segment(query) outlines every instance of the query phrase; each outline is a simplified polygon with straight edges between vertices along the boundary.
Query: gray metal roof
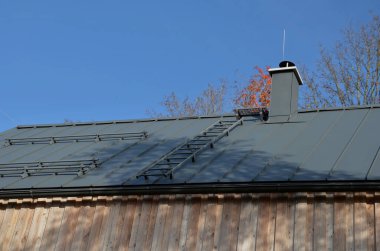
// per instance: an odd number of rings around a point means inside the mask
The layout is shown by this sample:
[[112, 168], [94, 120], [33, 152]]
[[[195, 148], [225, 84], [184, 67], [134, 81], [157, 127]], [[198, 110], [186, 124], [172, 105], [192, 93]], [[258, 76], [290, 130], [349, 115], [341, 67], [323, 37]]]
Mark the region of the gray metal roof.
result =
[[[3, 171], [0, 180], [0, 189], [58, 188], [110, 186], [154, 184], [179, 184], [259, 182], [333, 181], [346, 180], [355, 181], [380, 180], [380, 135], [379, 131], [380, 119], [380, 107], [353, 107], [353, 108], [307, 111], [300, 112], [287, 123], [273, 123], [261, 121], [259, 117], [245, 117], [243, 124], [233, 129], [228, 136], [221, 138], [212, 148], [208, 148], [200, 153], [194, 162], [188, 162], [173, 172], [173, 178], [163, 177], [135, 178], [138, 173], [177, 146], [197, 135], [211, 125], [221, 119], [236, 120], [234, 116], [185, 118], [177, 119], [116, 121], [91, 123], [21, 126], [0, 134], [0, 169], [19, 167], [20, 173], [12, 175], [12, 171]], [[53, 166], [62, 161], [69, 161], [69, 171], [59, 171], [55, 174], [40, 172], [50, 161]], [[32, 175], [20, 175], [26, 163], [36, 163], [36, 172]], [[123, 135], [144, 133], [147, 137], [122, 138]], [[84, 161], [95, 161], [93, 166]]]

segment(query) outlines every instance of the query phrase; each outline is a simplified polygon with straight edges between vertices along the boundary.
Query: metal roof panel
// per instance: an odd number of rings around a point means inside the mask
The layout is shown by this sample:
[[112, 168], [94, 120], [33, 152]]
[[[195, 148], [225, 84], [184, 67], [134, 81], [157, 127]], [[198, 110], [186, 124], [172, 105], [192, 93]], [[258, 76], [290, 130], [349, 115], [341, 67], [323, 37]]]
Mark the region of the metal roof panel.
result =
[[[202, 117], [174, 119], [85, 123], [74, 125], [45, 125], [14, 128], [1, 134], [0, 141], [9, 138], [48, 137], [136, 132], [146, 131], [149, 135], [145, 140], [117, 141], [95, 141], [43, 144], [29, 144], [13, 145], [0, 148], [0, 163], [10, 164], [20, 162], [53, 161], [67, 160], [98, 159], [101, 164], [96, 168], [90, 169], [82, 176], [70, 174], [64, 175], [33, 175], [25, 177], [0, 176], [0, 188], [12, 189], [76, 187], [160, 184], [188, 184], [220, 182], [262, 182], [343, 180], [380, 180], [380, 138], [377, 127], [380, 121], [380, 107], [353, 107], [351, 108], [301, 112], [288, 123], [269, 123], [261, 121], [257, 118], [245, 118], [243, 125], [236, 127], [229, 135], [222, 138], [212, 148], [206, 149], [196, 156], [196, 162], [189, 162], [174, 171], [173, 179], [166, 177], [151, 178], [147, 180], [143, 178], [136, 179], [136, 174], [180, 144], [196, 135], [209, 126], [223, 117]], [[234, 120], [234, 116], [227, 116], [228, 119]]]

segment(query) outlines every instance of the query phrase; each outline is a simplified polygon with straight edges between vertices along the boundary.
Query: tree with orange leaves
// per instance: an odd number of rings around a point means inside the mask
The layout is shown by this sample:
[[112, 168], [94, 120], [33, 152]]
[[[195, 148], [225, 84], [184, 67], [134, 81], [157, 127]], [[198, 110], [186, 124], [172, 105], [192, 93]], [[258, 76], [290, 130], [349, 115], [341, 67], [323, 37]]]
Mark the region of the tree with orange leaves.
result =
[[[256, 66], [257, 73], [252, 77], [248, 85], [241, 90], [238, 90], [237, 98], [234, 99], [235, 105], [245, 108], [258, 107], [269, 107], [270, 103], [270, 99], [271, 85], [272, 81], [270, 75], [261, 68]], [[266, 69], [268, 70], [270, 67], [267, 66]]]

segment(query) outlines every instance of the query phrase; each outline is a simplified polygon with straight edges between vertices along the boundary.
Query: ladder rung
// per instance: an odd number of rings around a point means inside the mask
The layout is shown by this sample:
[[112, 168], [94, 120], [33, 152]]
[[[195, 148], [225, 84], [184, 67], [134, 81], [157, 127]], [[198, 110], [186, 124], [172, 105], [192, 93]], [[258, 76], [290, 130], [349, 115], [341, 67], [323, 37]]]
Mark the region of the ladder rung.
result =
[[181, 152], [178, 152], [174, 153], [170, 156], [178, 156], [174, 158], [176, 158], [179, 157], [177, 158], [184, 157], [185, 157], [189, 155], [190, 154], [192, 154], [192, 152], [183, 153]]
[[178, 164], [181, 162], [168, 162], [164, 163], [158, 163], [155, 165], [171, 165]]
[[163, 173], [159, 174], [141, 174], [136, 177], [143, 177], [158, 176], [167, 176]]
[[181, 148], [181, 150], [197, 150], [201, 147], [195, 147], [193, 148], [188, 146], [185, 148]]
[[161, 171], [170, 170], [170, 168], [152, 168], [148, 170], [144, 173], [148, 172], [155, 171]]

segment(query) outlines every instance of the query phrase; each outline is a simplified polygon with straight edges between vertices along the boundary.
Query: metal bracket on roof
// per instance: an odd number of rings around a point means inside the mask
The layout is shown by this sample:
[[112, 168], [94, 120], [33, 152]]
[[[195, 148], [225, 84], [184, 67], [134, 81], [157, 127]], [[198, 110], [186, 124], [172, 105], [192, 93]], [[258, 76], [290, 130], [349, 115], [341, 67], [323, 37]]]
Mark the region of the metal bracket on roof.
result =
[[163, 177], [168, 177], [172, 180], [174, 170], [182, 166], [189, 161], [195, 162], [198, 154], [199, 154], [208, 147], [213, 148], [215, 143], [225, 136], [228, 136], [230, 132], [236, 127], [243, 124], [243, 118], [236, 121], [226, 120], [220, 120], [211, 125], [199, 134], [192, 139], [183, 143], [172, 150], [145, 168], [136, 175], [136, 178], [144, 177], [144, 180], [154, 176]]
[[11, 144], [11, 143], [9, 139], [5, 139], [5, 141], [3, 145], [5, 147], [12, 145]]
[[19, 145], [32, 144], [49, 144], [62, 143], [85, 142], [98, 142], [102, 141], [121, 140], [140, 140], [144, 139], [148, 137], [148, 134], [145, 130], [141, 132], [118, 133], [112, 134], [99, 134], [89, 135], [67, 136], [45, 137], [23, 138], [11, 138], [5, 139], [4, 146]]
[[262, 121], [266, 121], [268, 120], [269, 112], [267, 108], [265, 107], [257, 107], [253, 108], [244, 108], [234, 109], [235, 114], [238, 120], [239, 118], [251, 116], [257, 117], [259, 116]]
[[83, 175], [87, 173], [91, 169], [99, 167], [99, 159], [92, 159], [90, 160], [61, 161], [41, 162], [12, 163], [0, 164], [0, 177], [18, 177], [25, 178], [29, 176], [59, 175]]

